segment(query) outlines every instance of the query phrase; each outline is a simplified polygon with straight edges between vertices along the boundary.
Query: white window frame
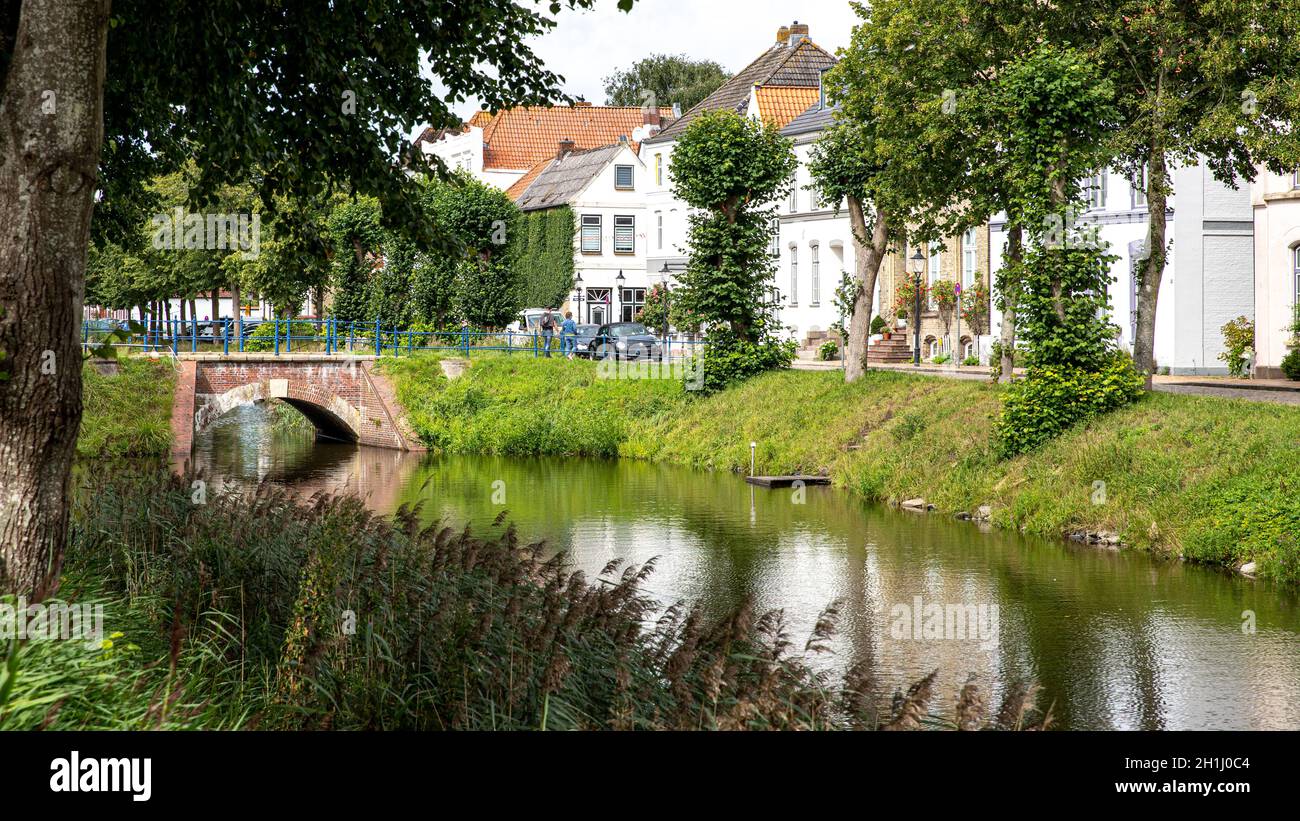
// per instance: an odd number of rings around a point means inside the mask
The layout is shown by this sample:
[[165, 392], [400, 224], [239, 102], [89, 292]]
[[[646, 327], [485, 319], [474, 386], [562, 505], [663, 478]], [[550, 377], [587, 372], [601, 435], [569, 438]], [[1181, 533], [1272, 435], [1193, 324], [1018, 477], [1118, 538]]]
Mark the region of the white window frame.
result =
[[[614, 215], [614, 241], [613, 248], [615, 254], [635, 254], [635, 215]], [[629, 243], [625, 246], [620, 246], [620, 229], [624, 229]]]
[[664, 217], [663, 212], [656, 212], [657, 230], [657, 249], [662, 250], [664, 246]]
[[790, 194], [788, 202], [788, 209], [789, 213], [797, 213], [798, 207], [798, 180], [797, 174], [792, 178]]
[[[635, 190], [635, 166], [628, 164], [619, 164], [614, 166], [615, 172], [615, 188], [618, 190]], [[620, 182], [620, 176], [623, 172], [627, 173], [629, 181], [625, 184]]]
[[1089, 179], [1088, 190], [1088, 198], [1089, 210], [1102, 210], [1106, 209], [1108, 172], [1103, 170], [1093, 174]]
[[936, 242], [929, 245], [929, 253], [926, 278], [927, 300], [927, 309], [931, 311], [937, 310], [937, 303], [933, 296], [932, 286], [942, 278], [942, 255]]
[[[580, 251], [584, 254], [598, 255], [603, 253], [603, 215], [597, 214], [585, 214], [581, 216], [580, 243]], [[588, 228], [595, 228], [594, 241], [594, 248], [588, 246]]]
[[970, 228], [964, 235], [962, 239], [963, 269], [962, 276], [963, 288], [973, 287], [978, 273], [978, 229]]
[[790, 253], [790, 292], [788, 296], [788, 302], [789, 306], [794, 307], [798, 305], [798, 246], [792, 243], [789, 247]]
[[663, 154], [661, 152], [655, 154], [655, 183], [657, 187], [663, 187], [663, 176], [662, 172], [663, 168]]
[[774, 217], [770, 224], [769, 254], [773, 259], [778, 259], [780, 255], [780, 227], [779, 218]]
[[820, 245], [816, 241], [810, 244], [810, 307], [818, 307], [820, 304]]
[[1139, 171], [1136, 178], [1131, 181], [1132, 189], [1132, 207], [1135, 209], [1147, 207], [1148, 203], [1146, 190], [1147, 183], [1146, 169], [1144, 165]]

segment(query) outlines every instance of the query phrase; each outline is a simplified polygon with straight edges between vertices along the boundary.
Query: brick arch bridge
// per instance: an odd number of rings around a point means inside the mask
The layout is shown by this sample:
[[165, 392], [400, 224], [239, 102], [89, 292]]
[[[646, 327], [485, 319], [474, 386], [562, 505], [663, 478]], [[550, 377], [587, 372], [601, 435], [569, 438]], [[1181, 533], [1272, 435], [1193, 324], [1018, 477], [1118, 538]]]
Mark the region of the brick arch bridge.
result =
[[190, 456], [194, 435], [206, 429], [218, 417], [238, 406], [269, 399], [281, 399], [297, 409], [313, 423], [321, 437], [398, 450], [423, 450], [404, 422], [389, 381], [373, 369], [373, 357], [347, 357], [306, 354], [271, 355], [267, 354], [184, 354], [178, 357], [178, 372], [171, 418], [173, 462], [179, 463]]

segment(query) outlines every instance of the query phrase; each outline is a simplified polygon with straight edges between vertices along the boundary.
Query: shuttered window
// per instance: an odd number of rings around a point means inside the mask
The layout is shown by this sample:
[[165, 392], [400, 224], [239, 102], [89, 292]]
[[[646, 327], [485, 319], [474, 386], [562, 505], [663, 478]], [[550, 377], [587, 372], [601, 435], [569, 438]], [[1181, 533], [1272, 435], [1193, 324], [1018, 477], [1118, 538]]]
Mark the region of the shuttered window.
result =
[[634, 253], [635, 249], [634, 241], [635, 221], [634, 216], [614, 216], [614, 253]]
[[630, 165], [617, 165], [615, 168], [616, 181], [615, 179], [616, 188], [621, 189], [630, 189], [634, 188], [634, 167]]
[[583, 215], [581, 227], [581, 252], [599, 254], [602, 250], [601, 236], [602, 232], [602, 215]]

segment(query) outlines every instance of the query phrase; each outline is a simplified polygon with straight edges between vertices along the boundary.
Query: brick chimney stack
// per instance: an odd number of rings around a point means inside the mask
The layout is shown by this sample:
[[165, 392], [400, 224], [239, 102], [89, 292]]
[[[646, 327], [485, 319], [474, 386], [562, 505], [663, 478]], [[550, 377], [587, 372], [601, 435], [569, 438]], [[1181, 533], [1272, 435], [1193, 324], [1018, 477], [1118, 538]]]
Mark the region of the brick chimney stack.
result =
[[797, 47], [801, 42], [810, 38], [810, 27], [806, 24], [800, 24], [795, 20], [789, 29], [789, 37], [791, 47]]
[[661, 127], [661, 119], [660, 110], [657, 105], [647, 105], [642, 107], [643, 115], [643, 124], [647, 126], [652, 126], [656, 128]]
[[576, 142], [570, 138], [565, 138], [558, 141], [558, 148], [556, 156], [557, 159], [562, 159], [568, 154], [575, 150]]

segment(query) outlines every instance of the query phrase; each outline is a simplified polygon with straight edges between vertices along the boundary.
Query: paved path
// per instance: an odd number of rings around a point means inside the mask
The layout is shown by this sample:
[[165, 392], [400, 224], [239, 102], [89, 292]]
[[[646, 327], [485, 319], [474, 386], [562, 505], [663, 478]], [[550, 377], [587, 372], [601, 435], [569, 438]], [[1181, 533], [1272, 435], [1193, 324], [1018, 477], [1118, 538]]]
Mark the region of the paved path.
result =
[[[1155, 376], [1153, 389], [1163, 392], [1206, 396], [1300, 406], [1300, 383], [1287, 380], [1247, 380], [1209, 376]], [[883, 370], [935, 377], [974, 380], [988, 380], [987, 367], [956, 367], [924, 364], [920, 366], [906, 365], [887, 365], [873, 366], [870, 370]], [[792, 367], [804, 370], [839, 370], [842, 363], [797, 360]]]

